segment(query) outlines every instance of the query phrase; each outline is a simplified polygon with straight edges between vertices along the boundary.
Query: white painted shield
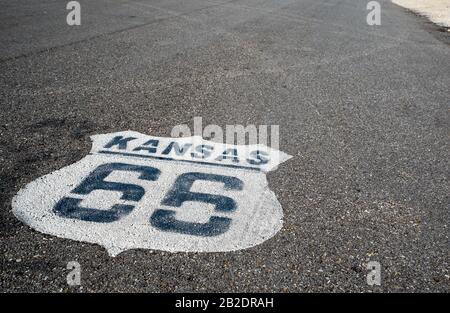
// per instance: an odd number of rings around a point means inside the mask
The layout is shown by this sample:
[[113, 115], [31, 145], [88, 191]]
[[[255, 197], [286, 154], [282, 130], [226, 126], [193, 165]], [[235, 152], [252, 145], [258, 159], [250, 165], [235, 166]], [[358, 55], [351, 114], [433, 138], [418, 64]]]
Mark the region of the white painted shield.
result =
[[38, 231], [60, 237], [103, 245], [113, 257], [124, 250], [137, 248], [156, 249], [174, 252], [181, 251], [213, 252], [238, 250], [254, 246], [274, 236], [282, 227], [282, 209], [274, 194], [268, 187], [265, 173], [291, 157], [286, 154], [262, 145], [248, 146], [237, 146], [214, 143], [197, 137], [181, 138], [166, 138], [149, 136], [130, 131], [92, 136], [93, 144], [91, 153], [78, 162], [37, 179], [20, 190], [13, 200], [12, 207], [15, 216]]

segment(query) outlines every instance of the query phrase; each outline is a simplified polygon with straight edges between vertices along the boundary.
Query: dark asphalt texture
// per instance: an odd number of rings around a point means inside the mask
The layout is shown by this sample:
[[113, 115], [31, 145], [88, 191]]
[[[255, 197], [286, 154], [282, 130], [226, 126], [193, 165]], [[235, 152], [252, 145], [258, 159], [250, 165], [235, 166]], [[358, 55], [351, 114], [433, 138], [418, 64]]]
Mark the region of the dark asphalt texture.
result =
[[[449, 236], [450, 34], [388, 1], [382, 1], [382, 26], [366, 25], [366, 1], [336, 0], [119, 0], [82, 1], [81, 27], [66, 25], [66, 0], [1, 1], [0, 20], [0, 211], [1, 291], [168, 292], [312, 292], [388, 292], [449, 292]], [[280, 149], [295, 157], [268, 175], [269, 184], [284, 208], [284, 227], [273, 238], [251, 249], [224, 253], [172, 253], [144, 250], [129, 250], [112, 259], [103, 247], [50, 236], [34, 231], [11, 214], [11, 198], [32, 180], [80, 160], [90, 151], [89, 135], [130, 129], [155, 136], [169, 136], [173, 126], [186, 123], [192, 126], [194, 116], [201, 116], [204, 124], [280, 125]], [[69, 287], [66, 282], [66, 263], [77, 260], [82, 266], [82, 287]], [[370, 286], [366, 283], [367, 261], [379, 261], [382, 267], [382, 286]]]

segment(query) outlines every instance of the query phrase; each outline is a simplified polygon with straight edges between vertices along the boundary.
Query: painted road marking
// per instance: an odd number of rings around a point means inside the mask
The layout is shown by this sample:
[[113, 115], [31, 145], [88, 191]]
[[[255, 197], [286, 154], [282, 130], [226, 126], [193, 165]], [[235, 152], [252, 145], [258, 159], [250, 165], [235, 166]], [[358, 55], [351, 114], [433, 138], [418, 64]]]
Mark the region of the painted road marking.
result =
[[178, 138], [154, 137], [131, 131], [91, 136], [93, 144], [90, 154], [73, 164], [37, 179], [27, 185], [13, 198], [12, 211], [16, 217], [38, 231], [60, 237], [103, 245], [113, 257], [125, 250], [137, 248], [156, 249], [174, 252], [179, 251], [213, 252], [238, 250], [254, 246], [274, 236], [282, 227], [283, 210], [275, 195], [268, 187], [266, 173], [291, 157], [286, 154], [263, 145], [245, 146], [227, 145], [204, 140], [200, 137]]

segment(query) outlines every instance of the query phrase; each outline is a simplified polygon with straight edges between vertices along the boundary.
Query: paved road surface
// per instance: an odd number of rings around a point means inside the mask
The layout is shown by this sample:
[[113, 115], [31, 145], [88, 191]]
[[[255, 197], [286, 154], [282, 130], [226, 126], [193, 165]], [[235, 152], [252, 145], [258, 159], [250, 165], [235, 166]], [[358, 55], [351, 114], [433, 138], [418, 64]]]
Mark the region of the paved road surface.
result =
[[[366, 24], [366, 1], [344, 0], [116, 0], [82, 1], [82, 26], [70, 28], [66, 23], [66, 0], [2, 1], [0, 13], [0, 150], [1, 226], [0, 231], [1, 291], [138, 291], [161, 292], [201, 291], [449, 291], [449, 209], [450, 51], [448, 34], [438, 30], [424, 20], [387, 1], [382, 1], [382, 26], [371, 27]], [[54, 237], [36, 232], [16, 219], [10, 211], [12, 196], [30, 181], [83, 158], [90, 149], [89, 135], [129, 129], [157, 136], [169, 136], [173, 126], [184, 123], [192, 125], [193, 116], [202, 116], [204, 124], [280, 125], [280, 149], [295, 157], [268, 175], [270, 188], [275, 192], [284, 209], [284, 227], [276, 236], [260, 245], [246, 250], [224, 253], [165, 253], [160, 251], [130, 250], [112, 259], [101, 246]], [[74, 259], [82, 265], [82, 287], [69, 287], [66, 283], [66, 264]], [[382, 286], [367, 286], [365, 264], [376, 260], [382, 264]]]

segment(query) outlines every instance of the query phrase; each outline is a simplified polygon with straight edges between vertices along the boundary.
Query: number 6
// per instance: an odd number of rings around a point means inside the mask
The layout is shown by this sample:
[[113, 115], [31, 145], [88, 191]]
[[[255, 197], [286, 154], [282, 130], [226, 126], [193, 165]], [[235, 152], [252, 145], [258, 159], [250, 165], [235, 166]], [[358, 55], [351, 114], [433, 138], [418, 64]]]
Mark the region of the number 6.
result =
[[[242, 190], [243, 186], [243, 182], [239, 179], [235, 177], [211, 174], [199, 173], [192, 172], [183, 174], [177, 177], [174, 185], [162, 201], [161, 205], [180, 207], [185, 201], [196, 201], [214, 204], [216, 211], [228, 212], [236, 210], [236, 204], [234, 200], [225, 196], [191, 192], [190, 189], [196, 180], [223, 182], [226, 190]], [[157, 209], [153, 214], [150, 220], [151, 225], [161, 230], [199, 236], [217, 236], [227, 231], [231, 223], [231, 219], [225, 217], [211, 216], [208, 223], [196, 223], [180, 221], [175, 218], [176, 212], [172, 210]]]

